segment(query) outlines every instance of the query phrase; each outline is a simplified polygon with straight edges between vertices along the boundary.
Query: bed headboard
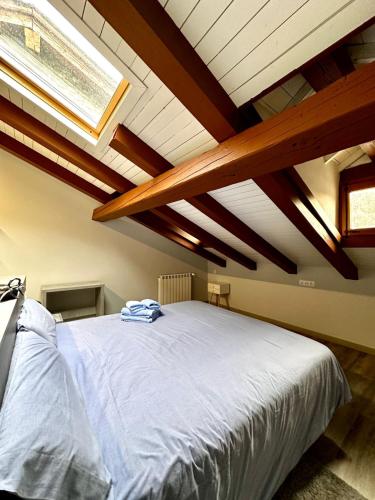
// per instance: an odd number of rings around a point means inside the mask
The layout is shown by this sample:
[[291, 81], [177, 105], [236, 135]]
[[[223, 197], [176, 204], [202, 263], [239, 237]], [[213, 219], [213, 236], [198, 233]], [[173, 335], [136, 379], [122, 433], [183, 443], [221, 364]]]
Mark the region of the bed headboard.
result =
[[9, 371], [16, 338], [17, 328], [17, 321], [19, 317], [24, 299], [23, 295], [19, 292], [17, 299], [10, 300], [0, 303], [0, 409], [2, 404], [8, 378]]

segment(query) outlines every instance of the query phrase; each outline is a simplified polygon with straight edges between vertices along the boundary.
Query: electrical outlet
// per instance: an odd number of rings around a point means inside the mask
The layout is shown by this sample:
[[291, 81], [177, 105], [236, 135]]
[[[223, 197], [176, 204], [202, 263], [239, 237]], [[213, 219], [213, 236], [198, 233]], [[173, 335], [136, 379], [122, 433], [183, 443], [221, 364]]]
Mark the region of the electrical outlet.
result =
[[305, 287], [315, 287], [315, 281], [307, 280], [299, 280], [299, 285]]

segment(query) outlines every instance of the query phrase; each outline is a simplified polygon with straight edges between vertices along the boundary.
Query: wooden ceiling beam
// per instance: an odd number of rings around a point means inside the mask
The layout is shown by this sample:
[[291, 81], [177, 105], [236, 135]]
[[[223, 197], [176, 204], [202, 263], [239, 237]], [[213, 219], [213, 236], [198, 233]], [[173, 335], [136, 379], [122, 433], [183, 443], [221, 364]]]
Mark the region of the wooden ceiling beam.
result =
[[[297, 265], [275, 248], [209, 195], [206, 194], [199, 197], [194, 197], [186, 200], [200, 211], [252, 248], [288, 273], [297, 273]], [[152, 176], [156, 176], [173, 168], [173, 166], [159, 154], [124, 126], [119, 125], [110, 144], [115, 149], [120, 153]], [[218, 247], [218, 242], [216, 242], [215, 248], [228, 257], [242, 264], [245, 259], [249, 259], [238, 252], [234, 254], [234, 250], [230, 247], [224, 248], [221, 241], [221, 251]], [[158, 212], [159, 216], [163, 217], [162, 211], [166, 211], [167, 207], [160, 207]], [[186, 221], [179, 221], [179, 227], [186, 227]], [[194, 234], [198, 234], [198, 229], [195, 227]], [[175, 211], [173, 216], [177, 217]]]
[[132, 188], [134, 185], [121, 175], [95, 158], [67, 139], [58, 133], [0, 95], [0, 114], [1, 120], [38, 143], [65, 159], [117, 191], [122, 193]]
[[257, 177], [257, 184], [263, 190], [273, 199], [278, 200], [278, 207], [312, 244], [331, 264], [340, 274], [347, 279], [358, 280], [358, 270], [343, 250], [337, 240], [327, 228], [311, 210], [308, 199], [302, 192], [296, 197], [296, 186], [290, 174], [286, 169], [269, 175]]
[[235, 236], [239, 239], [244, 242], [266, 258], [285, 271], [290, 274], [297, 274], [297, 265], [260, 236], [224, 207], [213, 198], [207, 194], [202, 194], [186, 200], [196, 208], [202, 211], [217, 223], [226, 227]]
[[220, 142], [232, 136], [241, 130], [251, 125], [251, 117], [240, 114], [233, 102], [172, 20], [157, 0], [140, 1], [136, 0], [92, 0], [92, 4], [95, 8], [148, 66], [164, 83], [182, 103], [216, 139]]
[[302, 74], [314, 90], [317, 92], [321, 90], [342, 77], [349, 74], [355, 70], [354, 65], [345, 47], [340, 47], [329, 54], [325, 55], [307, 67], [302, 72]]
[[215, 148], [168, 171], [95, 210], [94, 220], [107, 220], [161, 206], [183, 198], [187, 198], [275, 171], [325, 155], [372, 139], [373, 133], [373, 118], [375, 114], [375, 62], [360, 68], [292, 108], [286, 110], [264, 122], [244, 131], [225, 141]]
[[25, 145], [17, 140], [2, 132], [0, 132], [0, 148], [6, 151], [46, 173], [87, 195], [102, 203], [105, 203], [112, 199], [111, 195], [75, 174], [59, 165], [41, 154]]
[[[2, 120], [9, 125], [50, 150], [113, 188], [117, 191], [115, 196], [108, 195], [105, 200], [97, 200], [104, 203], [112, 199], [117, 195], [133, 189], [136, 185], [68, 140], [4, 98], [0, 96], [0, 115]], [[59, 173], [60, 167], [53, 162], [49, 162], [47, 158], [29, 148], [29, 156], [37, 158], [40, 167], [46, 164], [46, 171], [52, 175], [52, 172]], [[84, 189], [87, 190], [89, 184], [93, 193], [97, 192], [101, 196], [104, 191], [95, 191], [97, 188], [91, 183], [84, 181]], [[69, 174], [64, 174], [64, 182], [70, 183], [68, 181]], [[217, 263], [216, 255], [209, 252], [207, 253], [213, 256], [213, 262]], [[197, 240], [201, 239], [192, 232], [191, 236]], [[175, 228], [177, 233], [181, 232], [175, 223]], [[18, 141], [15, 141], [22, 147], [27, 148]], [[160, 219], [159, 219], [163, 227], [165, 223]], [[73, 177], [74, 182], [76, 183], [76, 177]], [[200, 235], [202, 233], [197, 225]], [[156, 219], [152, 218], [154, 224]], [[193, 224], [189, 226], [193, 229]], [[78, 176], [78, 179], [84, 180]], [[54, 164], [55, 168], [51, 168]], [[224, 262], [222, 258], [220, 262]]]
[[256, 270], [257, 266], [255, 261], [236, 250], [192, 222], [180, 214], [179, 214], [167, 206], [152, 209], [152, 213], [169, 223], [177, 223], [180, 228], [191, 234], [195, 233], [200, 240], [202, 245], [211, 248], [213, 248], [232, 260], [251, 270]]
[[[113, 196], [89, 182], [47, 158], [41, 154], [13, 138], [0, 131], [0, 148], [6, 151], [77, 190], [102, 203], [109, 201]], [[225, 260], [210, 252], [205, 249], [200, 245], [193, 243], [179, 234], [180, 229], [171, 224], [167, 224], [161, 219], [152, 214], [143, 213], [131, 216], [131, 218], [182, 247], [222, 267], [226, 266]]]
[[143, 212], [130, 217], [140, 223], [151, 229], [155, 232], [171, 240], [189, 250], [221, 267], [226, 267], [226, 263], [225, 259], [210, 252], [200, 245], [194, 243], [175, 232], [174, 226], [166, 223], [161, 224], [159, 217], [152, 213], [148, 212]]
[[[182, 78], [176, 86], [172, 88], [169, 81], [176, 76], [170, 73], [171, 68], [160, 59], [160, 51], [151, 51], [143, 32], [134, 30], [130, 34], [121, 21], [120, 12], [114, 13], [105, 2], [95, 1], [96, 6], [101, 13], [120, 33], [133, 47], [143, 59], [196, 117], [219, 142], [223, 141], [222, 129], [218, 132], [216, 126], [216, 118], [209, 109], [203, 107], [197, 102], [191, 103], [191, 89], [185, 85], [185, 70], [193, 80], [198, 76], [199, 85], [204, 81], [210, 84], [201, 86], [206, 98], [214, 105], [216, 113], [220, 116], [230, 117], [230, 124], [232, 128], [230, 135], [234, 135], [234, 130], [242, 129], [245, 123], [249, 126], [260, 123], [261, 119], [251, 103], [244, 104], [239, 110], [235, 111], [232, 104], [227, 108], [228, 100], [223, 101], [216, 98], [222, 94], [222, 89], [196, 53], [157, 2], [149, 1], [147, 8], [138, 6], [134, 19], [143, 23], [143, 28], [150, 28], [152, 34], [147, 32], [146, 39], [169, 52], [169, 56], [180, 58], [178, 63], [183, 65], [182, 70], [179, 74]], [[281, 254], [242, 222], [206, 193], [187, 200], [226, 229], [288, 272], [295, 272], [296, 265]], [[120, 127], [114, 137], [112, 146], [140, 167], [154, 177], [169, 170], [172, 166], [159, 155], [128, 131]], [[345, 51], [334, 45], [319, 56], [320, 78], [326, 78], [328, 74], [332, 81], [336, 79], [337, 71], [351, 72], [354, 68]], [[302, 192], [303, 200], [310, 211], [335, 239], [339, 238], [336, 228], [328, 223], [320, 206], [294, 169], [290, 173], [290, 183], [294, 184], [294, 198]], [[122, 2], [121, 8], [129, 10], [130, 3], [134, 6], [137, 2]], [[297, 208], [293, 207], [295, 211], [294, 224], [300, 220]], [[274, 203], [278, 206], [278, 200], [273, 198]], [[304, 230], [303, 224], [297, 229]], [[272, 199], [270, 190], [267, 194]], [[139, 48], [144, 49], [141, 55]], [[155, 9], [153, 13], [148, 8]], [[230, 108], [230, 114], [225, 114]], [[333, 51], [333, 55], [327, 55]]]

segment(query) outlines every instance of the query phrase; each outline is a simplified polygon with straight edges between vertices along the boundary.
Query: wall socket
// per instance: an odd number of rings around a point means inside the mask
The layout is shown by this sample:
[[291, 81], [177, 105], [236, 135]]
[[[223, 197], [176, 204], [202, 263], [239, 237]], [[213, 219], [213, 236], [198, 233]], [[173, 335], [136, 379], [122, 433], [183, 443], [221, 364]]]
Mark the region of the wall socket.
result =
[[308, 287], [315, 287], [315, 281], [305, 280], [299, 280], [299, 286]]

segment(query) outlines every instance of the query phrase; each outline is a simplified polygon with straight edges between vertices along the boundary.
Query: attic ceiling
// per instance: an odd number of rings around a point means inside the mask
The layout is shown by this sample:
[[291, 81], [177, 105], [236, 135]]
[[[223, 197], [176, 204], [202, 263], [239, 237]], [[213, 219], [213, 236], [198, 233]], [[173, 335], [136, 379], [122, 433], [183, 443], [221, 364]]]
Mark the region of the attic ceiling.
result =
[[[369, 0], [353, 0], [343, 4], [342, 0], [325, 1], [321, 0], [258, 0], [250, 3], [246, 0], [223, 1], [203, 0], [184, 1], [176, 0], [159, 0], [165, 10], [230, 97], [237, 107], [252, 100], [263, 121], [300, 102], [315, 92], [302, 74], [298, 72], [286, 80], [285, 77], [369, 20], [373, 5]], [[145, 86], [137, 101], [127, 110], [123, 122], [125, 126], [172, 165], [177, 165], [215, 147], [218, 143], [190, 112], [94, 8], [87, 0], [53, 0], [53, 4], [71, 17], [78, 16], [100, 43], [104, 44]], [[208, 193], [219, 203], [299, 266], [329, 266], [327, 261], [284, 214], [251, 179]], [[107, 144], [96, 148], [5, 84], [0, 81], [0, 95], [85, 151], [135, 185], [140, 185], [150, 180], [151, 176]], [[262, 265], [269, 260], [184, 200], [169, 204], [173, 209], [233, 248]], [[116, 190], [4, 122], [0, 121], [1, 131], [109, 194]], [[373, 24], [344, 42], [354, 66], [371, 63], [375, 57], [375, 29]], [[372, 161], [358, 145], [325, 158], [325, 163], [339, 170]], [[360, 249], [352, 249], [348, 252], [358, 266], [362, 265]], [[368, 257], [362, 261], [365, 266], [370, 265]]]

